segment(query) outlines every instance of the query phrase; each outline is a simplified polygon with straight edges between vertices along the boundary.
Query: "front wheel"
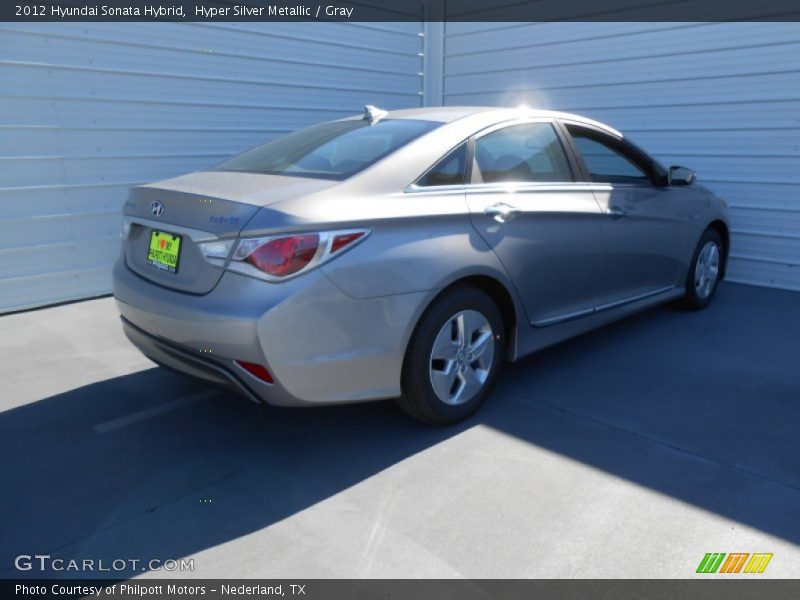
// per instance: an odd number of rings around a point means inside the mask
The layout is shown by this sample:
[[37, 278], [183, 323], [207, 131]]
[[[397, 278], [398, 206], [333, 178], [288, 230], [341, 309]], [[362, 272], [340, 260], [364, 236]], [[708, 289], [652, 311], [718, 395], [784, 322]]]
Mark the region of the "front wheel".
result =
[[698, 243], [687, 275], [685, 296], [679, 301], [682, 307], [691, 310], [698, 310], [706, 307], [711, 301], [716, 292], [722, 271], [722, 267], [726, 250], [719, 233], [712, 229], [707, 229], [701, 237]]
[[471, 287], [460, 287], [452, 290], [436, 300], [422, 317], [411, 339], [404, 362], [402, 376], [402, 396], [398, 400], [399, 406], [412, 417], [429, 424], [448, 424], [458, 422], [475, 412], [485, 401], [502, 362], [505, 345], [505, 331], [501, 314], [493, 300], [481, 290]]

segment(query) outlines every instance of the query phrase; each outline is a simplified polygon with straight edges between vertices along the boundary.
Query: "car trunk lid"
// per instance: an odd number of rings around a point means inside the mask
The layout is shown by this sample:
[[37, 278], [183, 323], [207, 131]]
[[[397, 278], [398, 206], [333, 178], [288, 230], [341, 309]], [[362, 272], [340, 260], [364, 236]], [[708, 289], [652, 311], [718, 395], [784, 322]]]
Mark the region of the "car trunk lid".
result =
[[[224, 272], [222, 262], [206, 258], [199, 243], [235, 237], [262, 207], [284, 200], [295, 198], [335, 185], [336, 181], [235, 172], [197, 172], [170, 180], [132, 188], [123, 210], [129, 228], [124, 250], [127, 266], [142, 277], [165, 287], [189, 293], [204, 294], [212, 290]], [[154, 231], [168, 234], [165, 239], [154, 238]], [[176, 253], [178, 262], [173, 267], [170, 263]]]

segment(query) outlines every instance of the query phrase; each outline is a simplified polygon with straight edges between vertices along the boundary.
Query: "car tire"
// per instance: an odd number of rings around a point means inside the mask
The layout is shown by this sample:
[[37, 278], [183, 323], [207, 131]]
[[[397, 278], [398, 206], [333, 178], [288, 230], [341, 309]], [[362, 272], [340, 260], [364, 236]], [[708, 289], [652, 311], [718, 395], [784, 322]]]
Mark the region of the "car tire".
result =
[[502, 316], [496, 304], [486, 293], [472, 286], [463, 286], [452, 289], [436, 299], [420, 319], [409, 343], [403, 365], [401, 380], [402, 396], [396, 401], [401, 409], [419, 421], [436, 425], [452, 424], [465, 419], [479, 409], [487, 398], [504, 358], [506, 334]]
[[702, 235], [695, 249], [687, 274], [685, 285], [685, 296], [678, 301], [679, 306], [687, 310], [701, 310], [708, 306], [716, 293], [721, 276], [727, 250], [719, 233], [713, 229], [708, 228]]

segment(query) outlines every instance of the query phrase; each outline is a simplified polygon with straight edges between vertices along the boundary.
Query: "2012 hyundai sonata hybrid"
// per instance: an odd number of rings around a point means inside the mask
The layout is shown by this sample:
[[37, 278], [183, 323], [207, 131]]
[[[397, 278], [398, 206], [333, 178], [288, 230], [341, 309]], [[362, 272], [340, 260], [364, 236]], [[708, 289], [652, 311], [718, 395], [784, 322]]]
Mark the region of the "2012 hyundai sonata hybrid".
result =
[[725, 271], [729, 240], [725, 202], [694, 182], [695, 174], [683, 166], [666, 169], [614, 129], [576, 115], [527, 109], [473, 108], [426, 108], [385, 112], [369, 105], [362, 115], [316, 125], [259, 145], [210, 169], [132, 189], [124, 207], [123, 249], [114, 269], [114, 291], [127, 336], [147, 356], [159, 364], [236, 390], [255, 401], [276, 405], [317, 405], [393, 398], [412, 416], [430, 423], [452, 423], [472, 414], [485, 400], [502, 364], [660, 302], [675, 300], [694, 310], [709, 304]]

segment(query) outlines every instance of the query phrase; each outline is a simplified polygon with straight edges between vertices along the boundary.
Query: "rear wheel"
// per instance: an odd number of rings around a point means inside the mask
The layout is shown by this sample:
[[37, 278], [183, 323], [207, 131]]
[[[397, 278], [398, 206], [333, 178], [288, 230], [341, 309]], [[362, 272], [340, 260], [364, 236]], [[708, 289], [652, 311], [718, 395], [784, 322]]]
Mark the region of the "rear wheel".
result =
[[722, 267], [726, 249], [718, 232], [712, 229], [707, 229], [701, 237], [698, 243], [687, 275], [685, 296], [680, 301], [681, 306], [690, 310], [698, 310], [706, 307], [711, 301], [716, 292], [722, 271]]
[[422, 317], [412, 337], [405, 357], [402, 375], [402, 396], [398, 400], [399, 406], [412, 417], [429, 424], [447, 424], [459, 421], [474, 413], [485, 401], [502, 362], [505, 345], [505, 331], [500, 311], [490, 297], [479, 289], [466, 286], [453, 289], [435, 301]]

